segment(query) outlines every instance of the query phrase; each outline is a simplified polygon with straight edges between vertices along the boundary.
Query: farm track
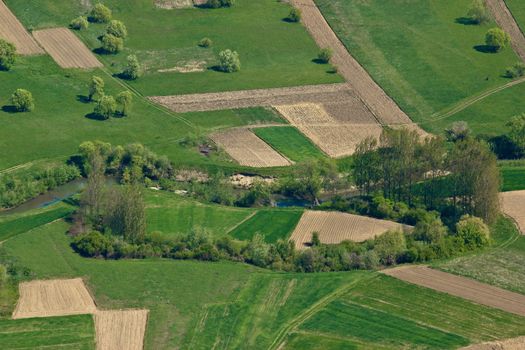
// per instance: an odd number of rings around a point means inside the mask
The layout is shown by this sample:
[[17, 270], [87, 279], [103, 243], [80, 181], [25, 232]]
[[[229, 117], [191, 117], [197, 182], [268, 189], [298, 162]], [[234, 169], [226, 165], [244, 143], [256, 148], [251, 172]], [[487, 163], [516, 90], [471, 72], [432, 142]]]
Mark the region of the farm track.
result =
[[525, 295], [512, 292], [486, 284], [467, 278], [429, 268], [425, 266], [412, 266], [414, 265], [388, 269], [380, 272], [407, 282], [469, 300], [475, 303], [498, 309], [525, 317]]
[[504, 0], [485, 0], [487, 5], [493, 16], [497, 24], [506, 32], [510, 35], [511, 39], [511, 44], [514, 50], [523, 61], [525, 61], [525, 37], [518, 24], [506, 4]]
[[2, 0], [0, 0], [0, 38], [4, 39], [14, 44], [15, 44], [18, 54], [23, 55], [31, 55], [44, 54], [44, 51], [33, 38], [16, 17], [4, 3]]
[[520, 350], [525, 348], [525, 337], [523, 336], [521, 337], [515, 338], [497, 341], [480, 343], [481, 344], [476, 344], [461, 348], [460, 350]]

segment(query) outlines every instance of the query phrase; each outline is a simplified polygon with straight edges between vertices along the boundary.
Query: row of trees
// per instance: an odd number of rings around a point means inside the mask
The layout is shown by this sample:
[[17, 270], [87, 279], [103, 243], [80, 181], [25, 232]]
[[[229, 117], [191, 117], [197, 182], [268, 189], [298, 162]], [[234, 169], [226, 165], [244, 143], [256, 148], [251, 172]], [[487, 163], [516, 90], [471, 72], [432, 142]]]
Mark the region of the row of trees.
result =
[[90, 83], [88, 97], [89, 101], [97, 102], [94, 108], [94, 114], [102, 119], [108, 119], [112, 116], [118, 115], [121, 116], [127, 116], [130, 112], [133, 100], [133, 94], [128, 90], [120, 92], [116, 97], [116, 98], [110, 95], [106, 95], [104, 90], [105, 84], [103, 79], [97, 76], [93, 76]]

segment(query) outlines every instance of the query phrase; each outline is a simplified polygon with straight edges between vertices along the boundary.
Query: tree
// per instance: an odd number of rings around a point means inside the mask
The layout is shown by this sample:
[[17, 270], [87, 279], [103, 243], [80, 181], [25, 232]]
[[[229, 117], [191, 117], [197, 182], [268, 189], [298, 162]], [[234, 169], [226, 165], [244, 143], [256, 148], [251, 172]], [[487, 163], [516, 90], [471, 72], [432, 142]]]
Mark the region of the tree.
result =
[[118, 94], [116, 98], [116, 102], [120, 107], [120, 113], [123, 117], [128, 115], [131, 108], [132, 103], [133, 99], [133, 94], [129, 91], [123, 91]]
[[511, 39], [508, 33], [504, 32], [501, 28], [492, 28], [486, 33], [486, 37], [485, 39], [486, 45], [496, 52], [497, 52], [506, 47], [510, 43]]
[[454, 142], [459, 141], [465, 140], [470, 137], [471, 133], [471, 129], [469, 127], [467, 122], [463, 121], [456, 121], [458, 122], [453, 122], [451, 126], [445, 130], [445, 133], [448, 141]]
[[412, 233], [416, 240], [423, 241], [430, 243], [434, 243], [438, 242], [442, 239], [447, 235], [447, 229], [437, 214], [428, 212], [422, 219], [418, 221]]
[[127, 58], [127, 64], [122, 73], [122, 75], [125, 79], [134, 80], [138, 78], [142, 75], [142, 68], [136, 56], [137, 55], [129, 55]]
[[331, 49], [327, 48], [324, 48], [323, 50], [322, 48], [318, 55], [318, 61], [321, 63], [325, 64], [329, 63], [331, 59], [333, 54]]
[[301, 18], [301, 14], [302, 15], [300, 10], [296, 8], [292, 8], [289, 13], [286, 19], [289, 22], [297, 23], [300, 22]]
[[107, 225], [111, 230], [115, 234], [123, 235], [125, 240], [134, 243], [141, 241], [144, 237], [146, 232], [146, 228], [145, 207], [144, 200], [140, 185], [136, 184], [131, 184], [123, 187], [122, 189], [116, 190], [111, 194], [112, 201], [109, 205], [106, 221]]
[[104, 177], [105, 171], [105, 164], [103, 156], [98, 149], [95, 149], [94, 143], [85, 143], [81, 145], [81, 150], [83, 149], [87, 152], [88, 172], [86, 189], [83, 191], [80, 202], [82, 214], [86, 221], [100, 226], [103, 214], [103, 209], [105, 205], [105, 181]]
[[517, 149], [521, 157], [525, 154], [525, 114], [521, 114], [523, 115], [513, 117], [507, 124], [510, 129], [508, 136]]
[[34, 101], [31, 93], [24, 89], [17, 89], [12, 95], [10, 99], [11, 104], [12, 104], [17, 112], [31, 112], [34, 108]]
[[525, 64], [522, 62], [516, 62], [512, 67], [508, 67], [506, 70], [506, 77], [510, 78], [514, 78], [521, 77], [525, 75]]
[[121, 38], [108, 33], [107, 33], [102, 36], [101, 40], [102, 44], [102, 48], [105, 52], [114, 54], [119, 52], [122, 50], [124, 46], [123, 39]]
[[70, 28], [77, 30], [87, 29], [89, 25], [89, 23], [86, 17], [82, 16], [79, 16], [71, 21], [70, 24]]
[[460, 221], [456, 225], [456, 233], [459, 238], [461, 238], [464, 243], [464, 245], [467, 249], [471, 250], [482, 247], [488, 244], [490, 240], [490, 231], [488, 227], [481, 218], [466, 215], [461, 217]]
[[108, 25], [105, 32], [114, 36], [125, 40], [128, 34], [127, 29], [123, 22], [122, 22], [118, 20], [111, 20]]
[[467, 14], [468, 19], [469, 18], [472, 23], [477, 24], [484, 24], [490, 21], [490, 17], [489, 12], [483, 0], [474, 0]]
[[227, 49], [228, 50], [221, 51], [219, 54], [219, 67], [222, 71], [230, 73], [239, 71], [241, 66], [239, 57], [238, 52]]
[[2, 39], [0, 39], [0, 70], [8, 70], [12, 67], [16, 60], [16, 49], [15, 45]]
[[112, 17], [112, 13], [111, 10], [102, 4], [101, 3], [97, 3], [93, 8], [90, 13], [89, 20], [93, 22], [100, 23], [106, 23], [110, 21]]
[[352, 174], [356, 185], [358, 187], [362, 194], [368, 195], [375, 190], [376, 186], [382, 177], [379, 152], [377, 152], [378, 142], [376, 138], [372, 137], [367, 137], [357, 145], [356, 150], [354, 154], [354, 158]]
[[97, 76], [92, 76], [89, 86], [89, 101], [98, 101], [103, 95], [104, 97], [104, 88], [105, 84], [103, 79]]
[[102, 96], [95, 107], [94, 112], [96, 115], [104, 119], [108, 119], [115, 114], [116, 108], [116, 102], [113, 96], [107, 95], [103, 96]]
[[387, 265], [395, 264], [397, 260], [406, 249], [406, 241], [405, 237], [403, 233], [398, 231], [388, 231], [383, 234], [375, 238], [374, 243], [374, 251], [378, 256], [381, 263]]
[[234, 2], [234, 0], [208, 0], [206, 3], [206, 7], [210, 8], [214, 8], [229, 7], [233, 6]]
[[321, 245], [321, 241], [319, 237], [319, 233], [317, 232], [313, 232], [312, 235], [311, 242], [311, 246], [319, 246]]

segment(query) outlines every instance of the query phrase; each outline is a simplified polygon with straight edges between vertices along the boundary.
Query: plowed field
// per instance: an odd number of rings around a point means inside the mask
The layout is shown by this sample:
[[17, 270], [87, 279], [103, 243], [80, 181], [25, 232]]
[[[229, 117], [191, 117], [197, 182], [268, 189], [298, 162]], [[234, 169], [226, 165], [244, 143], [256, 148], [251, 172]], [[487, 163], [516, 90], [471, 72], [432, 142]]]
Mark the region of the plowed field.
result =
[[134, 350], [139, 350], [143, 349], [144, 337], [146, 327], [148, 312], [147, 310], [118, 310], [116, 311], [99, 311], [94, 315], [95, 321], [96, 336], [97, 350], [113, 350], [117, 349]]
[[525, 234], [525, 190], [520, 191], [505, 192], [501, 193], [502, 209], [505, 214], [509, 216], [516, 221], [519, 227], [522, 234]]
[[15, 44], [18, 54], [25, 55], [43, 54], [44, 50], [39, 46], [33, 38], [26, 30], [2, 0], [0, 0], [0, 38], [1, 38]]

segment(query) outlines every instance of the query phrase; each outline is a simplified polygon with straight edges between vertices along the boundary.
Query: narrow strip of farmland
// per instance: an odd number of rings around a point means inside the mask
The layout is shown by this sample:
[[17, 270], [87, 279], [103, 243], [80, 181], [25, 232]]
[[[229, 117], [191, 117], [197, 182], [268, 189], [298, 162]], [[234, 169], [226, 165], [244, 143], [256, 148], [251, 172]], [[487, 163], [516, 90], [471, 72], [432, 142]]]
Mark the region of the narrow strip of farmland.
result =
[[525, 295], [512, 292], [473, 280], [429, 268], [425, 266], [403, 266], [396, 268], [383, 270], [382, 273], [399, 279], [407, 282], [449, 294], [472, 301], [472, 302], [499, 309], [525, 317]]
[[500, 195], [502, 207], [503, 212], [514, 220], [517, 224], [522, 234], [525, 234], [525, 190], [520, 191], [503, 192]]
[[12, 43], [16, 46], [18, 54], [25, 55], [43, 54], [44, 50], [39, 46], [33, 38], [26, 30], [16, 17], [4, 3], [2, 0], [0, 0], [0, 38]]
[[515, 52], [525, 61], [525, 37], [515, 19], [511, 13], [504, 0], [486, 0], [486, 3], [498, 25], [506, 32], [510, 35], [511, 39], [511, 44]]

